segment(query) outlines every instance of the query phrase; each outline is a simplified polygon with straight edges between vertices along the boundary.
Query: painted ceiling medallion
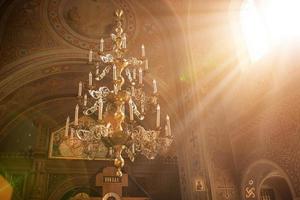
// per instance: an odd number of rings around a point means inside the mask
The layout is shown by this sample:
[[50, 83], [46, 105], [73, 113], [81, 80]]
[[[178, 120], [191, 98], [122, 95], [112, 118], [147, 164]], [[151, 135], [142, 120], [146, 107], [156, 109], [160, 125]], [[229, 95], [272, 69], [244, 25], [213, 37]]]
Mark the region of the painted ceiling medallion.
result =
[[48, 17], [51, 25], [56, 32], [68, 42], [77, 47], [84, 49], [89, 49], [94, 48], [99, 45], [99, 40], [101, 37], [105, 38], [109, 38], [110, 31], [112, 28], [112, 23], [113, 19], [111, 14], [118, 8], [122, 8], [127, 14], [125, 19], [124, 17], [124, 28], [130, 39], [134, 33], [136, 25], [133, 13], [130, 9], [128, 3], [124, 0], [114, 0], [110, 1], [104, 0], [49, 0], [48, 9]]

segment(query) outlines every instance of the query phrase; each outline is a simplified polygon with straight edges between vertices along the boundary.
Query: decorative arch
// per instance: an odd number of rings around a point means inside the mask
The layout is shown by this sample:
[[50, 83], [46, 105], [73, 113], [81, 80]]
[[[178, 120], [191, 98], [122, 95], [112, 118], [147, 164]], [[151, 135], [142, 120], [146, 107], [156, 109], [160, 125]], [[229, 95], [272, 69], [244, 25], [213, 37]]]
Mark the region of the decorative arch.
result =
[[48, 198], [48, 200], [59, 200], [69, 191], [76, 188], [81, 187], [88, 187], [86, 186], [90, 185], [90, 178], [87, 176], [79, 176], [81, 177], [76, 177], [70, 178], [64, 181], [60, 184], [58, 184], [56, 188], [51, 193]]
[[293, 197], [293, 198], [297, 197], [293, 186], [290, 180], [290, 179], [286, 173], [279, 165], [274, 162], [265, 159], [261, 159], [256, 161], [249, 165], [249, 167], [241, 174], [244, 174], [242, 178], [241, 185], [241, 189], [242, 189], [241, 193], [244, 200], [246, 200], [252, 197], [251, 199], [255, 199], [259, 200], [260, 195], [259, 192], [265, 180], [269, 179], [271, 177], [279, 177], [284, 179], [287, 183], [289, 187]]

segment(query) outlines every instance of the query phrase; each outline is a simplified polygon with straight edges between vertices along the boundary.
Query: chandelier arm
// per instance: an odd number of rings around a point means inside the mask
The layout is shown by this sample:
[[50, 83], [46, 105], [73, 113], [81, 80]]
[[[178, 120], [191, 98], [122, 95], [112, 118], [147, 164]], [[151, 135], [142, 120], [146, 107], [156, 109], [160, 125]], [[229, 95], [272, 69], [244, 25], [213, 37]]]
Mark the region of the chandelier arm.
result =
[[134, 66], [138, 66], [143, 64], [143, 60], [133, 57], [129, 57], [131, 58], [127, 58], [127, 60], [129, 64]]
[[131, 74], [129, 68], [126, 68], [125, 71], [127, 77], [130, 83], [134, 82], [133, 81], [132, 75]]
[[91, 97], [92, 97], [97, 100], [100, 98], [102, 98], [102, 101], [105, 101], [106, 97], [108, 96], [110, 92], [109, 88], [104, 86], [105, 87], [99, 87], [99, 89], [97, 90], [91, 90], [93, 89], [88, 90], [89, 93]]
[[[78, 130], [75, 130], [76, 135], [79, 140], [83, 141], [87, 141], [88, 139], [88, 135], [90, 132], [91, 131], [80, 129], [76, 129]], [[79, 134], [82, 133], [84, 135], [86, 136], [84, 137], [83, 137]]]
[[143, 120], [144, 118], [144, 117], [138, 110], [136, 105], [132, 100], [132, 105], [134, 114], [137, 116], [139, 120]]
[[106, 66], [100, 74], [96, 75], [95, 79], [98, 81], [102, 80], [110, 71], [111, 69], [111, 65], [107, 65], [109, 66]]
[[91, 107], [84, 110], [83, 113], [85, 115], [92, 115], [94, 113], [96, 113], [94, 112], [98, 110], [98, 101], [96, 101], [92, 107], [91, 105]]
[[108, 64], [112, 64], [113, 63], [115, 59], [114, 60], [113, 55], [109, 54], [105, 54], [107, 55], [100, 55], [100, 60], [104, 63]]

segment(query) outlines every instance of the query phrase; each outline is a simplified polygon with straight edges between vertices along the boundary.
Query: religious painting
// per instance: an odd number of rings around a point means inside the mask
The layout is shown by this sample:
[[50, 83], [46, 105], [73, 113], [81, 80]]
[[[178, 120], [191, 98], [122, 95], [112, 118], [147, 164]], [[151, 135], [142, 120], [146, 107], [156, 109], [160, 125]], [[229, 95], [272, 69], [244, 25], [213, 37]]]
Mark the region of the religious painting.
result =
[[[95, 145], [91, 144], [90, 143], [88, 147], [86, 142], [81, 140], [77, 137], [75, 133], [70, 133], [66, 135], [65, 131], [65, 127], [51, 133], [51, 136], [49, 146], [49, 158], [60, 159], [80, 159], [84, 160], [86, 159], [105, 160], [109, 160], [109, 158], [107, 158], [108, 151], [106, 146], [99, 140], [96, 141]], [[91, 151], [87, 151], [87, 148], [96, 148], [93, 155], [87, 154]]]
[[204, 191], [205, 191], [205, 182], [203, 178], [199, 178], [195, 180], [195, 189], [197, 192], [201, 191], [199, 192]]

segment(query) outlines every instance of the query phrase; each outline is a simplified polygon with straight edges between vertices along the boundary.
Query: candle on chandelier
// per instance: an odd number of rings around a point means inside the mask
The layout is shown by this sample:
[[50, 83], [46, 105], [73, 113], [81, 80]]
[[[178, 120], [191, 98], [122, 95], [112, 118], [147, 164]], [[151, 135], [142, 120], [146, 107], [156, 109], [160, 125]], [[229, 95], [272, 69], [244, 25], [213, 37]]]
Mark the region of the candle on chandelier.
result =
[[136, 77], [136, 69], [134, 67], [132, 74], [133, 72], [133, 78], [135, 81]]
[[170, 119], [169, 115], [167, 115], [166, 118], [166, 125], [168, 130], [167, 130], [166, 134], [167, 136], [171, 136], [171, 132]]
[[132, 147], [132, 153], [135, 154], [135, 144], [133, 142]]
[[87, 106], [87, 94], [85, 94], [84, 97], [84, 106]]
[[89, 74], [89, 86], [92, 86], [92, 80], [93, 76], [91, 72]]
[[96, 75], [100, 74], [99, 73], [99, 62], [97, 62], [96, 67]]
[[157, 84], [156, 80], [153, 80], [153, 93], [156, 94], [157, 92]]
[[142, 68], [139, 68], [139, 84], [142, 84], [143, 77], [143, 73]]
[[99, 98], [98, 114], [98, 119], [99, 121], [102, 120], [103, 110], [103, 102], [102, 98]]
[[113, 65], [113, 80], [117, 80], [117, 70], [116, 65]]
[[148, 63], [148, 59], [146, 59], [145, 62], [145, 70], [148, 70], [149, 68]]
[[145, 106], [143, 100], [141, 103], [141, 112], [144, 113], [145, 111]]
[[73, 139], [74, 135], [74, 130], [75, 129], [71, 128], [70, 139]]
[[80, 80], [78, 90], [78, 96], [81, 97], [82, 93], [82, 82]]
[[126, 38], [126, 34], [124, 33], [122, 37], [122, 48], [126, 48], [126, 41], [127, 43]]
[[100, 40], [100, 52], [103, 52], [104, 50], [104, 39], [102, 37]]
[[79, 105], [77, 104], [75, 108], [75, 118], [74, 123], [77, 127], [78, 123], [78, 119], [79, 109]]
[[156, 107], [157, 114], [156, 123], [156, 127], [159, 128], [160, 126], [160, 106], [161, 105], [157, 104], [157, 109]]
[[131, 98], [129, 101], [129, 111], [130, 117], [130, 121], [133, 121], [133, 117], [134, 119], [133, 114], [133, 103]]
[[66, 122], [65, 133], [65, 137], [68, 137], [69, 127], [69, 121], [70, 119], [68, 115]]
[[165, 125], [165, 133], [167, 137], [168, 135], [168, 127], [169, 126]]
[[141, 55], [143, 59], [145, 56], [145, 47], [143, 43], [141, 46]]
[[93, 52], [92, 48], [89, 52], [89, 63], [91, 63], [93, 59]]
[[133, 85], [131, 87], [131, 96], [135, 96], [135, 89]]

